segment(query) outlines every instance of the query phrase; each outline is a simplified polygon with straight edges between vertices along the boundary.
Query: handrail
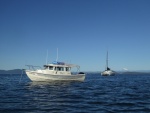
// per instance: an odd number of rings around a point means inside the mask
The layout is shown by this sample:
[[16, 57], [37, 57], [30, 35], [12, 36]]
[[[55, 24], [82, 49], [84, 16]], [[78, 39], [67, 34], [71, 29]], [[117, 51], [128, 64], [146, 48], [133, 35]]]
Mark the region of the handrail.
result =
[[37, 70], [34, 68], [38, 68], [43, 69], [39, 66], [28, 65], [24, 65], [30, 68], [28, 69], [31, 70]]

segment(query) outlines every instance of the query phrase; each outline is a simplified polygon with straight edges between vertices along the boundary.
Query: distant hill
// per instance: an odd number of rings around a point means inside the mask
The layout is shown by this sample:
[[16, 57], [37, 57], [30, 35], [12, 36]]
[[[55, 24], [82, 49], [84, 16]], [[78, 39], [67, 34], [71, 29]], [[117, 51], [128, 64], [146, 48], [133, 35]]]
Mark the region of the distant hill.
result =
[[150, 72], [136, 72], [132, 71], [134, 72], [130, 71], [132, 72], [119, 72], [119, 74], [124, 74], [128, 75], [126, 74], [130, 75], [143, 74], [150, 74]]
[[20, 69], [15, 69], [13, 70], [0, 70], [0, 74], [21, 74], [22, 72], [22, 70]]
[[[13, 70], [0, 70], [0, 74], [22, 74], [22, 69], [15, 69]], [[134, 71], [129, 71], [131, 72], [127, 71], [129, 72], [123, 72], [119, 71], [121, 72], [116, 72], [116, 74], [124, 74], [128, 75], [126, 74], [130, 75], [141, 74], [150, 74], [150, 71], [144, 71], [146, 72], [140, 71], [138, 72]], [[102, 72], [98, 72], [94, 71], [96, 72], [85, 72], [89, 74], [89, 73], [93, 73], [91, 74], [95, 73], [99, 73], [99, 74]], [[25, 73], [25, 72], [24, 71], [24, 73]]]

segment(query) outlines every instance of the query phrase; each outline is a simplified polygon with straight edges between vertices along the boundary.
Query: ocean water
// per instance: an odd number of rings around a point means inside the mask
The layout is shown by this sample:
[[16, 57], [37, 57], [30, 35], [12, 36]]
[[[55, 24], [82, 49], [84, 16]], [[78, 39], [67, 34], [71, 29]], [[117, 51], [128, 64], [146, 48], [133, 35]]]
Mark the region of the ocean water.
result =
[[97, 73], [87, 73], [86, 78], [84, 82], [71, 82], [63, 81], [65, 82], [60, 81], [46, 82], [32, 82], [28, 79], [26, 75], [20, 76], [22, 75], [0, 75], [0, 113], [150, 113], [150, 74], [134, 75], [120, 75], [104, 77]]

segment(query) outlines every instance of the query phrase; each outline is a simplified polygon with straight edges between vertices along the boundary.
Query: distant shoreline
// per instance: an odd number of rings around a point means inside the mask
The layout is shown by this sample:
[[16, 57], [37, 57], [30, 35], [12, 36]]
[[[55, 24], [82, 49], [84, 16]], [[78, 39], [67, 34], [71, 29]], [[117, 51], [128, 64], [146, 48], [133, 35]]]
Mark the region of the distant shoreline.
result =
[[16, 69], [12, 70], [0, 70], [0, 74], [21, 74], [22, 73], [22, 69]]
[[[146, 72], [140, 71], [130, 71], [126, 72], [116, 71], [116, 74], [128, 74], [132, 75], [139, 74], [150, 74], [150, 71], [144, 71]], [[22, 69], [15, 69], [13, 70], [0, 70], [0, 74], [22, 74]], [[94, 71], [96, 72], [93, 71], [89, 72], [91, 71], [87, 72], [89, 71], [86, 72], [85, 70], [85, 73], [89, 74], [92, 73], [90, 74], [95, 73], [102, 73], [99, 71]], [[25, 74], [24, 72], [23, 74]]]

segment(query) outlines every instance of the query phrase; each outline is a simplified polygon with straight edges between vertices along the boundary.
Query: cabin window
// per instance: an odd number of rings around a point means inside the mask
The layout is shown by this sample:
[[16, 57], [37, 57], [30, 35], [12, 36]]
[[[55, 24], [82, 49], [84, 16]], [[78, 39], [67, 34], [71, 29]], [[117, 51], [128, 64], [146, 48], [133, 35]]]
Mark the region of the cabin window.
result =
[[48, 66], [45, 66], [45, 69], [48, 69]]
[[60, 67], [60, 71], [64, 71], [64, 67]]
[[53, 66], [49, 66], [49, 70], [53, 70]]
[[55, 71], [64, 71], [64, 67], [55, 67]]
[[70, 71], [70, 68], [68, 67], [66, 67], [66, 71]]

